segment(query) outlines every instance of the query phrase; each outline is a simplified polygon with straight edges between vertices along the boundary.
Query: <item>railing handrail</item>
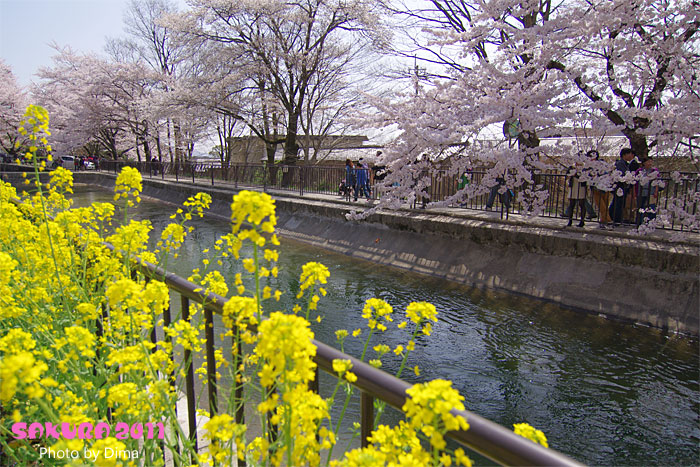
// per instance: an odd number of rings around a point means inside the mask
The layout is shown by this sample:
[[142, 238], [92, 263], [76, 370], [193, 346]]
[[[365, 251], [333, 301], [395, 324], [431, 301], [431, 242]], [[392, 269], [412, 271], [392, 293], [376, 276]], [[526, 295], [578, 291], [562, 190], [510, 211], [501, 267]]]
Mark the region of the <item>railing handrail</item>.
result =
[[[448, 432], [447, 436], [490, 459], [502, 465], [544, 465], [581, 466], [582, 464], [552, 449], [546, 448], [518, 435], [502, 426], [469, 411], [452, 410], [452, 414], [464, 416], [469, 424], [469, 430]], [[406, 390], [410, 388], [410, 384], [324, 343], [315, 339], [311, 342], [316, 346], [317, 352], [314, 360], [320, 369], [335, 375], [332, 365], [334, 359], [345, 359], [352, 361], [352, 370], [358, 379], [352, 385], [400, 410], [406, 402]], [[212, 292], [205, 292], [202, 287], [174, 273], [168, 272], [153, 264], [142, 260], [138, 262], [142, 273], [156, 280], [160, 280], [183, 296], [198, 302], [215, 313], [223, 315], [223, 308], [228, 299]]]
[[[502, 426], [467, 410], [458, 410], [454, 409], [450, 412], [457, 416], [462, 416], [469, 422], [469, 430], [449, 431], [446, 436], [492, 460], [502, 465], [536, 465], [549, 466], [553, 465], [579, 467], [584, 465], [550, 448], [546, 448], [514, 433]], [[333, 368], [333, 359], [351, 360], [353, 373], [357, 376], [357, 380], [350, 384], [365, 393], [381, 400], [401, 411], [406, 401], [406, 390], [410, 388], [410, 384], [337, 349], [313, 338], [312, 343], [317, 350], [314, 360], [318, 367], [330, 374], [337, 375]], [[137, 258], [133, 261], [142, 274], [150, 279], [162, 281], [167, 287], [176, 291], [182, 296], [200, 303], [206, 309], [223, 316], [224, 306], [229, 300], [213, 292], [207, 292], [203, 287], [143, 259]], [[188, 407], [190, 428], [192, 426], [194, 413], [192, 407]], [[17, 205], [22, 204], [21, 200], [14, 198], [9, 201]], [[102, 243], [113, 252], [114, 246], [108, 242]], [[208, 354], [214, 344], [207, 339]], [[208, 336], [213, 338], [213, 331], [209, 331]], [[211, 390], [212, 381], [208, 383]]]

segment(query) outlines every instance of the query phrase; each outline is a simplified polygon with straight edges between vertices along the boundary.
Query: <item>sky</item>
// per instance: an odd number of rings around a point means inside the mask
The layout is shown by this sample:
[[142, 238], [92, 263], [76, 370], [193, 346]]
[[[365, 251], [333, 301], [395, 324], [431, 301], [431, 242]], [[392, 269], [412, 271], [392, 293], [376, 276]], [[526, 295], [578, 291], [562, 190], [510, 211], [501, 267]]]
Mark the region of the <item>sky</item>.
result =
[[51, 57], [57, 53], [49, 46], [54, 42], [60, 46], [70, 46], [74, 51], [86, 53], [92, 52], [101, 53], [108, 37], [117, 37], [123, 35], [123, 15], [129, 0], [0, 0], [0, 56], [11, 68], [20, 85], [25, 86], [38, 79], [33, 76], [40, 67], [52, 65]]

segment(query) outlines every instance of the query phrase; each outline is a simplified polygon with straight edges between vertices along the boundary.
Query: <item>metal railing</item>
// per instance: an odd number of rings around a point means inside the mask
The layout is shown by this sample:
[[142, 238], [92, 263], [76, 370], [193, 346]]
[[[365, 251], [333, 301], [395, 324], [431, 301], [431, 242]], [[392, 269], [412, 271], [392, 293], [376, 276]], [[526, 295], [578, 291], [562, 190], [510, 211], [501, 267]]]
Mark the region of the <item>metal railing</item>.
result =
[[[453, 409], [452, 414], [463, 417], [469, 422], [469, 430], [449, 431], [446, 436], [460, 444], [502, 465], [581, 466], [584, 465], [554, 450], [546, 448], [518, 435], [502, 426], [469, 411]], [[360, 426], [361, 446], [366, 447], [374, 424], [374, 400], [378, 399], [399, 410], [404, 406], [410, 384], [315, 339], [311, 342], [317, 348], [314, 360], [317, 365], [314, 378], [309, 388], [319, 393], [319, 369], [337, 378], [337, 373], [333, 369], [333, 361], [337, 359], [350, 360], [357, 380], [349, 384], [360, 390]], [[132, 275], [143, 274], [147, 281], [152, 280], [162, 281], [170, 290], [180, 295], [181, 319], [192, 325], [190, 313], [190, 299], [202, 305], [204, 311], [205, 333], [206, 370], [208, 405], [211, 416], [219, 413], [217, 374], [215, 351], [214, 314], [222, 315], [227, 299], [215, 293], [205, 291], [198, 285], [147, 261], [134, 259]], [[185, 365], [185, 389], [188, 433], [195, 450], [199, 451], [197, 432], [197, 402], [199, 398], [195, 388], [194, 365], [194, 356], [191, 350], [185, 349], [183, 358]], [[234, 382], [234, 398], [240, 402], [234, 414], [235, 423], [245, 423], [245, 410], [242, 383]], [[151, 342], [157, 345], [160, 332], [162, 339], [169, 339], [163, 330], [173, 322], [170, 305], [163, 312], [163, 326], [157, 330], [155, 323], [150, 335]], [[228, 353], [236, 361], [236, 349], [244, 349], [238, 333], [234, 328]], [[167, 375], [172, 387], [176, 385], [176, 373]], [[95, 324], [99, 336], [103, 327], [102, 322], [98, 317]], [[113, 244], [105, 243], [106, 248], [114, 250]], [[20, 199], [10, 199], [17, 205], [21, 204]], [[107, 311], [103, 309], [102, 320], [107, 318]], [[164, 461], [167, 456], [162, 442]], [[245, 461], [239, 461], [239, 465], [245, 466]]]
[[[344, 167], [293, 166], [229, 163], [168, 163], [102, 160], [98, 169], [117, 173], [124, 166], [135, 167], [146, 177], [178, 180], [231, 185], [236, 188], [248, 187], [295, 192], [300, 194], [313, 193], [332, 195], [344, 195], [340, 191], [340, 184], [345, 178]], [[700, 190], [700, 173], [682, 173], [679, 181], [674, 181], [668, 173], [661, 173], [659, 177], [664, 186], [659, 192], [655, 204], [658, 209], [668, 209], [672, 202], [680, 203], [685, 211], [692, 215], [696, 215], [700, 208], [697, 195]], [[549, 193], [541, 217], [562, 218], [568, 206], [567, 193], [567, 174], [543, 172], [534, 174], [535, 184], [543, 187]], [[450, 207], [481, 211], [493, 209], [500, 212], [505, 219], [511, 214], [521, 214], [526, 211], [519, 199], [519, 188], [511, 189], [512, 196], [495, 195], [491, 207], [488, 203], [491, 193], [487, 192], [470, 198], [462, 203]], [[424, 204], [443, 201], [456, 194], [462, 182], [461, 176], [451, 175], [444, 171], [437, 171], [431, 175], [431, 180], [426, 189], [416, 195], [413, 207], [420, 207]], [[637, 211], [636, 200], [630, 198], [625, 209], [625, 222], [635, 224]], [[369, 175], [371, 198], [376, 200], [381, 194], [377, 187], [376, 173], [370, 168]], [[468, 174], [468, 183], [481, 184], [486, 172], [475, 171]], [[673, 217], [670, 225], [663, 228], [684, 231], [687, 227]], [[592, 190], [588, 190], [588, 202], [596, 216], [600, 216], [599, 207], [595, 205]], [[354, 194], [346, 192], [344, 197], [349, 201]]]
[[[453, 414], [465, 417], [469, 424], [469, 430], [448, 432], [447, 436], [462, 445], [502, 465], [548, 465], [577, 466], [582, 465], [558, 452], [534, 443], [495, 423], [468, 411], [452, 410]], [[332, 364], [334, 359], [346, 359], [352, 361], [352, 370], [358, 378], [352, 385], [361, 391], [361, 446], [366, 446], [374, 421], [374, 398], [379, 399], [400, 410], [406, 402], [406, 391], [412, 385], [321, 342], [314, 340], [317, 351], [314, 360], [317, 364], [316, 375], [312, 389], [318, 392], [319, 369], [337, 377]], [[211, 292], [207, 293], [199, 286], [179, 276], [147, 262], [139, 262], [138, 268], [147, 278], [162, 281], [171, 289], [180, 295], [182, 315], [182, 320], [189, 320], [189, 305], [191, 300], [203, 305], [205, 324], [205, 345], [207, 360], [206, 372], [209, 408], [212, 415], [218, 413], [216, 364], [214, 356], [214, 335], [213, 318], [214, 314], [222, 315], [226, 299]], [[185, 386], [189, 432], [196, 447], [196, 403], [197, 397], [194, 381], [194, 373], [191, 351], [186, 351], [184, 358], [187, 363]], [[235, 386], [236, 398], [242, 402], [234, 416], [237, 423], [244, 423], [244, 410], [241, 386]], [[235, 358], [234, 349], [243, 349], [232, 338], [229, 354]], [[169, 308], [164, 313], [164, 326], [169, 325], [172, 317]], [[155, 330], [151, 336], [153, 343], [157, 342], [157, 334]]]

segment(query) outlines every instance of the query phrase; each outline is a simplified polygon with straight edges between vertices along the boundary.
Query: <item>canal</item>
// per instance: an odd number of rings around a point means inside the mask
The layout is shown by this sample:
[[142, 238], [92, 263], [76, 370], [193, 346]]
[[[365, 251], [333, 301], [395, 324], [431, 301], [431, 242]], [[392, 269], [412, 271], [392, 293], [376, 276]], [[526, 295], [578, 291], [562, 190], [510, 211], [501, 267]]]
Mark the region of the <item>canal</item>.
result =
[[[404, 379], [413, 382], [442, 378], [450, 379], [465, 398], [466, 408], [511, 429], [513, 423], [526, 422], [546, 432], [550, 446], [588, 465], [697, 465], [700, 454], [700, 371], [698, 339], [666, 334], [658, 330], [621, 323], [524, 298], [481, 291], [372, 264], [282, 239], [278, 289], [286, 291], [279, 308], [291, 309], [302, 265], [312, 260], [325, 264], [331, 272], [326, 295], [319, 304], [325, 318], [319, 323], [311, 323], [318, 340], [334, 345], [336, 329], [354, 330], [362, 325], [361, 311], [366, 298], [383, 298], [401, 313], [411, 301], [430, 301], [439, 312], [432, 336], [419, 338], [408, 364], [420, 366], [420, 376], [405, 371]], [[171, 262], [168, 269], [186, 277], [194, 267], [201, 267], [202, 251], [211, 247], [216, 239], [230, 230], [226, 222], [208, 218], [194, 221], [195, 231], [187, 240], [178, 259]], [[151, 201], [143, 201], [133, 217], [150, 219], [157, 233], [169, 223], [174, 207]], [[92, 188], [76, 187], [76, 206], [111, 199], [112, 193]], [[377, 341], [393, 346], [406, 343], [408, 334], [392, 328]], [[346, 342], [346, 352], [359, 356], [361, 341], [350, 338]], [[398, 367], [399, 359], [385, 361], [384, 369], [393, 374]], [[226, 266], [221, 271], [229, 277], [238, 270]], [[348, 418], [354, 418], [357, 407], [352, 407]]]

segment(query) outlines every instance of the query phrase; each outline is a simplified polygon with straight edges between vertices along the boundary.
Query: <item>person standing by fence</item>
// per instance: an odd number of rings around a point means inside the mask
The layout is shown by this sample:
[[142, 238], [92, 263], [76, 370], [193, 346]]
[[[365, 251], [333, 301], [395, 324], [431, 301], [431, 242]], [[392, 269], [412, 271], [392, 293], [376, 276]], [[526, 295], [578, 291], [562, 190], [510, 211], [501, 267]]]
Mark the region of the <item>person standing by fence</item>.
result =
[[578, 225], [580, 228], [584, 227], [586, 212], [585, 201], [586, 203], [587, 188], [586, 183], [580, 180], [580, 175], [581, 165], [577, 163], [577, 166], [570, 168], [569, 173], [569, 182], [568, 180], [569, 192], [568, 221], [566, 227], [571, 226], [576, 205], [578, 204], [581, 216], [581, 219]]
[[[629, 191], [629, 184], [619, 181], [615, 184], [613, 198], [609, 213], [615, 226], [619, 226], [622, 222], [626, 197]], [[623, 178], [630, 170], [630, 163], [635, 157], [635, 155], [631, 148], [623, 148], [620, 152], [620, 157], [615, 163], [615, 169], [619, 178]]]
[[[601, 188], [591, 183], [591, 191], [593, 202], [598, 209], [599, 221], [599, 227], [602, 229], [607, 229], [612, 222], [612, 219], [609, 213], [609, 208], [611, 195], [610, 191]], [[589, 159], [596, 162], [596, 163], [601, 165], [600, 156], [597, 150], [591, 150], [586, 153], [586, 155]], [[598, 170], [593, 172], [599, 176], [609, 172], [607, 171], [602, 171], [599, 167]]]
[[370, 179], [369, 172], [369, 168], [367, 164], [363, 161], [363, 158], [360, 158], [357, 164], [357, 181], [359, 196], [365, 196], [369, 200], [371, 199], [371, 195], [369, 179]]
[[345, 168], [347, 193], [347, 197], [349, 200], [350, 191], [351, 187], [354, 195], [354, 201], [357, 201], [358, 194], [357, 183], [357, 175], [353, 163], [350, 159], [346, 159], [346, 166]]
[[658, 197], [658, 186], [651, 185], [653, 181], [659, 177], [659, 170], [653, 167], [653, 159], [647, 158], [642, 161], [642, 166], [634, 173], [641, 178], [635, 187], [634, 194], [636, 202], [637, 211], [636, 216], [636, 225], [639, 227], [645, 218], [652, 219], [656, 216], [654, 212], [647, 213], [648, 210], [655, 211], [657, 205], [650, 203], [651, 199]]
[[496, 184], [491, 187], [490, 192], [485, 208], [490, 211], [494, 203], [496, 196], [498, 195], [502, 206], [502, 210], [504, 208], [507, 213], [510, 208], [510, 204], [513, 193], [510, 189], [506, 187], [502, 193], [501, 191], [506, 183], [505, 177], [506, 175], [504, 172], [503, 176], [496, 177]]

